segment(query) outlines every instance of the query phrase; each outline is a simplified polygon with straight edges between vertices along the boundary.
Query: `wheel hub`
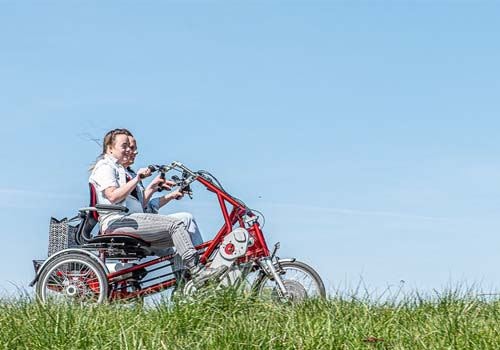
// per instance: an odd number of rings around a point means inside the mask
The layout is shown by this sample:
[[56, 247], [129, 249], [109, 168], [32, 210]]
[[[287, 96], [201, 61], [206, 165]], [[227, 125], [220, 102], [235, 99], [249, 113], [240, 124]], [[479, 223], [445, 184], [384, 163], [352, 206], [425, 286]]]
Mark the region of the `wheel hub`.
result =
[[283, 282], [286, 288], [289, 299], [293, 301], [298, 301], [305, 300], [307, 297], [307, 292], [305, 288], [300, 282], [291, 280], [284, 280]]
[[70, 285], [65, 288], [65, 294], [70, 297], [74, 297], [77, 293], [78, 292], [78, 288], [74, 285]]

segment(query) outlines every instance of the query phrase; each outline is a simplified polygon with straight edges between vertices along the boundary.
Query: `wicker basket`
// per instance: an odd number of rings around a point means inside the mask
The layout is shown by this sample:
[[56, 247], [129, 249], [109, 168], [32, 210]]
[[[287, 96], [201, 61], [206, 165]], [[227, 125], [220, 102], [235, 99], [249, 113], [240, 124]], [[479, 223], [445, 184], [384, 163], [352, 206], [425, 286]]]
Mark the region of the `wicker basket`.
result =
[[75, 235], [79, 226], [74, 226], [70, 225], [67, 218], [59, 220], [52, 217], [50, 220], [49, 231], [48, 257], [61, 250], [78, 246], [75, 241]]

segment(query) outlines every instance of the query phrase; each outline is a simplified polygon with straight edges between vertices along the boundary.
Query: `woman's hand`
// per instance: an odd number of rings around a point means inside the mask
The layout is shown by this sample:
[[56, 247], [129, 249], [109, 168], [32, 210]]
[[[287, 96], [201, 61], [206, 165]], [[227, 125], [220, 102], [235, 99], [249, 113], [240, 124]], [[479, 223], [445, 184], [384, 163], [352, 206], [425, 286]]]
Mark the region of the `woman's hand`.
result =
[[169, 201], [173, 199], [181, 199], [184, 195], [184, 193], [179, 190], [177, 190], [173, 192], [166, 195], [165, 194], [165, 199]]
[[175, 182], [164, 179], [161, 178], [161, 175], [158, 175], [158, 176], [154, 178], [150, 184], [147, 186], [154, 192], [155, 192], [159, 189], [166, 190], [170, 190], [175, 184]]
[[137, 172], [137, 176], [141, 179], [148, 177], [151, 175], [151, 170], [148, 168], [140, 168]]
[[177, 199], [181, 199], [184, 195], [185, 194], [178, 189], [174, 191], [161, 197], [160, 196], [159, 207], [161, 208], [172, 200]]

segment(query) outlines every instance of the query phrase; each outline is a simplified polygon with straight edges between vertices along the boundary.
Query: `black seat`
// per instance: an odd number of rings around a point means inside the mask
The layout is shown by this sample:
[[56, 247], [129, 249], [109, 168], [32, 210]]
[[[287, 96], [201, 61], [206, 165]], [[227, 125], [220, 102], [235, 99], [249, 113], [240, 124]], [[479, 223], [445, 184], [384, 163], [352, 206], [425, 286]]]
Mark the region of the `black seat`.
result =
[[96, 191], [93, 185], [89, 183], [90, 197], [90, 204], [89, 208], [84, 208], [80, 210], [80, 216], [82, 219], [75, 236], [75, 241], [84, 248], [99, 248], [108, 249], [113, 257], [121, 256], [126, 257], [131, 256], [135, 257], [152, 255], [151, 250], [147, 248], [152, 244], [132, 234], [126, 233], [120, 233], [102, 234], [100, 231], [97, 236], [93, 236], [92, 232], [98, 223], [99, 211], [105, 210], [108, 211], [112, 210], [115, 211], [128, 212], [127, 208], [121, 206], [111, 205], [101, 205], [97, 204], [97, 196]]
[[138, 237], [131, 235], [120, 233], [122, 234], [113, 234], [99, 235], [93, 238], [86, 241], [87, 244], [98, 243], [112, 243], [128, 245], [137, 245], [142, 246], [149, 247], [151, 244]]

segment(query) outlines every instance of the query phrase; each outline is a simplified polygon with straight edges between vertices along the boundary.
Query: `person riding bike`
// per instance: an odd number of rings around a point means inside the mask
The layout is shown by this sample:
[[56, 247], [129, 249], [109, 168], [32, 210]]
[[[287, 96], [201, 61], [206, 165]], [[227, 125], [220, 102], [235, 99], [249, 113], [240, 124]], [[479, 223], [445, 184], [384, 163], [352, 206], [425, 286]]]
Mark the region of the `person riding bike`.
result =
[[[130, 194], [137, 189], [142, 177], [149, 177], [152, 171], [148, 168], [139, 168], [135, 177], [127, 179], [127, 173], [124, 165], [129, 163], [132, 152], [127, 130], [123, 129], [113, 129], [106, 134], [103, 141], [103, 150], [92, 170], [89, 181], [96, 188], [97, 204], [108, 204], [121, 205], [128, 208], [128, 213], [112, 211], [102, 211], [98, 217], [102, 234], [117, 233], [130, 233], [150, 243], [153, 252], [175, 247], [184, 264], [189, 271], [195, 283], [200, 285], [212, 278], [218, 278], [225, 270], [221, 268], [213, 269], [202, 266], [199, 262], [198, 254], [193, 245], [190, 235], [184, 222], [174, 217], [144, 212], [144, 203], [148, 203], [150, 198], [160, 181], [156, 179], [145, 190], [145, 196], [143, 202]], [[182, 196], [181, 192], [174, 196]]]
[[[137, 185], [136, 189], [131, 192], [132, 196], [143, 202], [144, 212], [158, 214], [160, 208], [167, 204], [172, 200], [182, 198], [185, 194], [178, 190], [174, 191], [160, 197], [152, 198], [152, 195], [160, 189], [170, 190], [175, 184], [175, 182], [164, 179], [159, 175], [145, 188], [141, 180]], [[192, 241], [193, 245], [197, 246], [203, 243], [203, 239], [195, 219], [191, 213], [185, 212], [179, 212], [166, 215], [167, 217], [171, 217], [182, 221], [187, 229]], [[137, 177], [137, 173], [130, 167], [135, 163], [135, 159], [138, 153], [136, 140], [132, 133], [126, 129], [122, 129], [127, 134], [131, 150], [130, 154], [126, 161], [123, 165], [129, 178]], [[173, 270], [177, 270], [182, 268], [182, 260], [177, 253], [174, 258]], [[162, 251], [156, 253], [161, 256], [173, 254], [173, 249], [169, 248]]]

